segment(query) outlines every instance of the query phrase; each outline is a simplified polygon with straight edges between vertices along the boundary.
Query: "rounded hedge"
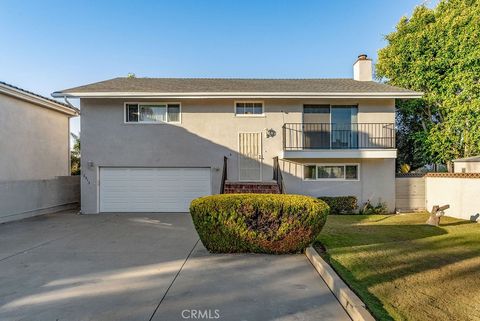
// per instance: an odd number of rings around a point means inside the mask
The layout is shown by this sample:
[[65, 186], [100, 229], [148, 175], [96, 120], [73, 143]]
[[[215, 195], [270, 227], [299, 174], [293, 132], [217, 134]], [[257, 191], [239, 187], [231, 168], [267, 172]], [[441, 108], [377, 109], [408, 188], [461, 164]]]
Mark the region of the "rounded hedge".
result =
[[190, 211], [196, 229], [204, 245], [210, 252], [222, 253], [246, 252], [279, 254], [284, 253], [296, 253], [302, 251], [311, 244], [324, 225], [330, 209], [325, 202], [308, 196], [281, 194], [221, 194], [198, 198], [191, 202]]

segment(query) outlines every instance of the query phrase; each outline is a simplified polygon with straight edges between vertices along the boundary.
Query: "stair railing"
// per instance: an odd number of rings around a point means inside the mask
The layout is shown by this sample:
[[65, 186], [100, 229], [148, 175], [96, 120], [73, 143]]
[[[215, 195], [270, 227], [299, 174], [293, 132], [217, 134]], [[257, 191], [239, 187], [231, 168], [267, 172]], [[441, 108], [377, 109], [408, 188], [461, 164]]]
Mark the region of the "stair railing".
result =
[[227, 179], [227, 159], [229, 159], [225, 156], [224, 155], [223, 164], [223, 168], [221, 181], [220, 194], [224, 194], [225, 188], [225, 183]]
[[280, 168], [279, 161], [279, 157], [277, 156], [273, 158], [273, 180], [275, 180], [276, 181], [279, 188], [279, 190], [281, 194], [285, 194], [285, 188], [283, 180], [283, 176]]

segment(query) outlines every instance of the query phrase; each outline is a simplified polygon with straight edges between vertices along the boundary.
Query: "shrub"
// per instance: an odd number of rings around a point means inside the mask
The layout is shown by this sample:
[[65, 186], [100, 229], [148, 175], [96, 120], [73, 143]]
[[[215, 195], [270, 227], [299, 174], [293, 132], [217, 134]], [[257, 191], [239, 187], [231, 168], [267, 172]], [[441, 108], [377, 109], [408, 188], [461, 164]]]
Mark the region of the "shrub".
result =
[[311, 197], [298, 195], [276, 194], [222, 194], [203, 197], [193, 200], [190, 206], [190, 211], [196, 229], [204, 245], [210, 252], [221, 253], [247, 252], [280, 254], [285, 253], [297, 253], [302, 251], [313, 242], [325, 223], [329, 210], [328, 204]]
[[357, 198], [354, 196], [345, 196], [329, 197], [323, 196], [318, 198], [323, 201], [329, 205], [331, 214], [353, 214], [358, 207], [357, 202]]
[[372, 205], [369, 199], [367, 201], [364, 205], [360, 210], [359, 213], [363, 215], [383, 214], [387, 214], [388, 212], [387, 206], [385, 202], [382, 202], [380, 199], [377, 205]]

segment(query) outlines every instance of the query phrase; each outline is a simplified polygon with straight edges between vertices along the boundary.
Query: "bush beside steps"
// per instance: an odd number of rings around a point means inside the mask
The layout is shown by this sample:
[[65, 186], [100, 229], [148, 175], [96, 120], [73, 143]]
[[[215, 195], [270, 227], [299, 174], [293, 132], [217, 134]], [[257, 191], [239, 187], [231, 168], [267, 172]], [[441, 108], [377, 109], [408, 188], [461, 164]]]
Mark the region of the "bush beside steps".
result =
[[279, 254], [301, 252], [313, 242], [325, 223], [329, 210], [328, 205], [323, 201], [307, 196], [283, 194], [222, 194], [203, 197], [193, 200], [190, 206], [190, 211], [196, 229], [204, 246], [212, 253], [230, 253], [245, 252]]

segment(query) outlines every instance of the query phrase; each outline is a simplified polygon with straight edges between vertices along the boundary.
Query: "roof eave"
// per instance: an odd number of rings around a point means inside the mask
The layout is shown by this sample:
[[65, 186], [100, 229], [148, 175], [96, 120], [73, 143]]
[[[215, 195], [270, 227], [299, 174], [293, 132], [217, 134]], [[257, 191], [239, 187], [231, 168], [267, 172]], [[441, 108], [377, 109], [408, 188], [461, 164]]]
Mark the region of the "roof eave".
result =
[[64, 106], [58, 102], [58, 104], [54, 102], [29, 93], [24, 91], [19, 90], [6, 85], [0, 84], [0, 93], [2, 93], [43, 107], [54, 110], [61, 113], [66, 114], [71, 117], [79, 115], [79, 110], [75, 109]]
[[54, 92], [51, 96], [58, 98], [62, 97], [73, 98], [164, 98], [187, 99], [201, 99], [224, 98], [313, 98], [397, 98], [402, 99], [421, 98], [424, 94], [420, 92], [369, 92], [365, 93], [345, 92], [340, 93], [336, 92], [331, 93], [327, 92], [316, 93], [314, 92], [229, 92], [212, 92], [208, 93], [204, 92], [178, 93], [143, 92], [58, 92]]

